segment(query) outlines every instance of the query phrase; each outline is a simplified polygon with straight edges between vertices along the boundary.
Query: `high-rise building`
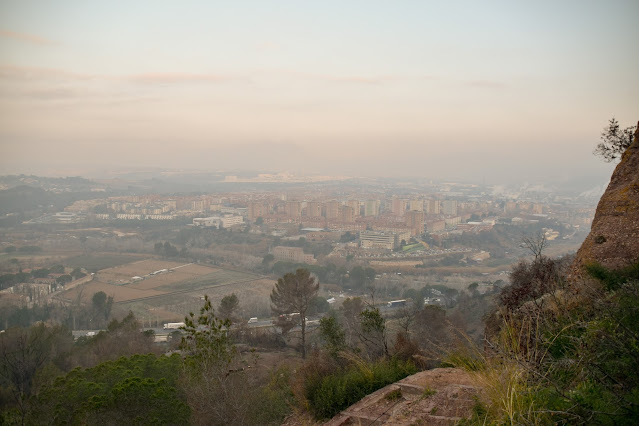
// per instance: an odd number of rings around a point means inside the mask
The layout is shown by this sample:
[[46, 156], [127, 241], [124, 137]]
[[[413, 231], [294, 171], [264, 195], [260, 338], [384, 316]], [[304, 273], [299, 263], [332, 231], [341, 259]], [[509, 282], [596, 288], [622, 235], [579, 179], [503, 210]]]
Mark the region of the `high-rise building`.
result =
[[321, 206], [320, 202], [312, 201], [311, 202], [307, 202], [306, 215], [306, 216], [314, 218], [317, 217], [321, 217]]
[[444, 200], [442, 204], [443, 210], [443, 214], [446, 215], [457, 215], [457, 200]]
[[421, 211], [414, 211], [410, 210], [412, 211], [407, 212], [405, 216], [405, 222], [406, 226], [410, 228], [412, 235], [421, 235], [424, 231], [424, 213]]
[[380, 202], [379, 200], [367, 200], [365, 203], [364, 212], [364, 216], [378, 216], [379, 214]]
[[340, 204], [337, 200], [333, 200], [325, 203], [325, 217], [329, 220], [335, 220], [339, 218], [339, 212]]
[[209, 202], [206, 200], [193, 200], [190, 205], [190, 209], [194, 211], [204, 211], [208, 210]]
[[299, 201], [287, 201], [286, 204], [286, 212], [289, 217], [300, 217], [301, 215], [301, 202]]
[[432, 215], [439, 215], [440, 213], [440, 201], [438, 200], [427, 200], [425, 204], [426, 204], [426, 213]]
[[359, 217], [360, 215], [360, 204], [359, 200], [347, 200], [345, 204], [353, 209], [353, 213], [355, 217]]
[[249, 202], [248, 205], [248, 219], [251, 221], [255, 221], [258, 217], [262, 217], [264, 216], [266, 212], [266, 208], [263, 202]]
[[517, 211], [518, 209], [517, 203], [514, 201], [507, 201], [504, 206], [504, 211], [508, 213], [511, 213]]
[[355, 214], [353, 208], [349, 206], [345, 205], [341, 206], [340, 213], [340, 220], [343, 222], [351, 223], [355, 221]]
[[395, 197], [392, 200], [392, 205], [391, 207], [393, 215], [398, 216], [402, 216], [405, 214], [408, 201], [404, 199], [400, 199]]
[[424, 201], [420, 199], [413, 199], [415, 200], [410, 200], [410, 206], [409, 210], [414, 211], [418, 211], [422, 212], [423, 211]]

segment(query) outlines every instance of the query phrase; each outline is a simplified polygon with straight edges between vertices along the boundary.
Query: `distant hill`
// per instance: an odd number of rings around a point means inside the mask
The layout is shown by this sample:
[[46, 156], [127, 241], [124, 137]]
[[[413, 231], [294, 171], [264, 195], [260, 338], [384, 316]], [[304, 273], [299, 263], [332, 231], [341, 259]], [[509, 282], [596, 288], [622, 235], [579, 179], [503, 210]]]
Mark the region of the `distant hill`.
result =
[[67, 206], [78, 200], [89, 199], [104, 197], [104, 193], [99, 193], [87, 191], [57, 193], [40, 188], [27, 185], [22, 185], [4, 190], [0, 190], [0, 215], [5, 215], [11, 213], [22, 213], [35, 210], [42, 209], [57, 211], [61, 211]]

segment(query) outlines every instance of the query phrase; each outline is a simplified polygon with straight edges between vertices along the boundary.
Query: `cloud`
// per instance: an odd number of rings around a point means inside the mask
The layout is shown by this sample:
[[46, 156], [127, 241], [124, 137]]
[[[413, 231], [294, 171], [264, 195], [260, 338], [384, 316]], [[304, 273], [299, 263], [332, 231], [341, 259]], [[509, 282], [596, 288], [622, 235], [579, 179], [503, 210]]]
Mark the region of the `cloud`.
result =
[[171, 84], [189, 82], [220, 82], [237, 78], [232, 76], [217, 74], [204, 74], [196, 73], [174, 72], [148, 72], [150, 73], [145, 73], [122, 76], [120, 78], [138, 83], [159, 84]]
[[495, 89], [502, 89], [507, 87], [508, 86], [504, 83], [496, 81], [488, 80], [473, 80], [466, 82], [467, 87], [468, 86], [480, 88]]
[[40, 100], [57, 100], [74, 99], [86, 96], [87, 92], [69, 88], [58, 87], [56, 88], [52, 88], [31, 90], [23, 92], [22, 96]]
[[278, 44], [271, 42], [265, 41], [267, 42], [262, 42], [256, 45], [257, 50], [262, 51], [272, 51], [279, 50], [280, 46]]
[[275, 69], [273, 70], [258, 70], [258, 73], [263, 74], [271, 74], [288, 76], [311, 80], [316, 80], [332, 82], [340, 82], [362, 84], [381, 84], [396, 79], [396, 76], [384, 75], [377, 76], [361, 75], [349, 75], [329, 74], [317, 73], [284, 69]]
[[330, 81], [343, 82], [352, 83], [375, 84], [380, 84], [391, 79], [388, 77], [375, 77], [367, 76], [347, 75], [343, 76], [335, 75], [315, 75], [314, 78], [317, 78]]
[[39, 80], [54, 79], [58, 80], [62, 79], [67, 80], [86, 80], [98, 77], [97, 75], [84, 73], [80, 73], [54, 68], [21, 66], [13, 65], [0, 65], [0, 79], [27, 80]]
[[179, 72], [151, 72], [135, 74], [128, 74], [116, 75], [102, 74], [80, 73], [61, 69], [40, 67], [30, 67], [11, 65], [0, 65], [0, 79], [13, 80], [94, 80], [122, 81], [146, 84], [174, 84], [186, 82], [218, 82], [236, 79], [239, 77], [228, 75]]
[[0, 30], [0, 37], [2, 37], [20, 41], [38, 45], [54, 45], [59, 43], [36, 35], [25, 33], [23, 33], [6, 30]]

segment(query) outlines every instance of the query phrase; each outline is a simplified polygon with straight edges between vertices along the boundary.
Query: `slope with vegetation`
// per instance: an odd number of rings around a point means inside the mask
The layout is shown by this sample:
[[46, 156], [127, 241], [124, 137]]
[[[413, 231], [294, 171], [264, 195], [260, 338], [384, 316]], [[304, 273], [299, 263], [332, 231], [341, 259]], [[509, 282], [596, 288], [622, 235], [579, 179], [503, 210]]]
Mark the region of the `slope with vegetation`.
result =
[[591, 231], [571, 265], [568, 259], [549, 259], [539, 252], [533, 262], [521, 262], [511, 273], [511, 286], [502, 291], [498, 310], [487, 318], [487, 350], [453, 354], [450, 362], [475, 370], [478, 382], [484, 387], [485, 395], [469, 424], [588, 424], [633, 425], [639, 423], [639, 175], [639, 142], [635, 131], [634, 142], [626, 148], [599, 205]]

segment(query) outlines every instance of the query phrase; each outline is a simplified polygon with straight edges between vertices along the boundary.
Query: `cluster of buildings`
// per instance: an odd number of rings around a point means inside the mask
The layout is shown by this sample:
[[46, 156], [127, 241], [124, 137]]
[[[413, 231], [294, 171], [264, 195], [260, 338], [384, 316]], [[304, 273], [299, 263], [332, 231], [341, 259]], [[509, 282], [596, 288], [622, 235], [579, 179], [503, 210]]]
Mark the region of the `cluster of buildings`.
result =
[[[98, 199], [78, 201], [65, 208], [64, 214], [77, 214], [88, 215], [93, 218], [104, 220], [173, 220], [177, 218], [196, 218], [193, 225], [226, 228], [243, 223], [246, 215], [246, 208], [237, 208], [228, 206], [228, 200], [210, 195], [199, 196], [167, 197], [159, 195], [140, 196], [111, 197], [107, 199]], [[205, 213], [217, 213], [214, 215], [203, 217]]]
[[[260, 221], [266, 223], [299, 223], [300, 225], [342, 231], [374, 231], [378, 234], [393, 235], [401, 240], [420, 235], [426, 231], [435, 232], [451, 228], [471, 218], [473, 214], [484, 215], [488, 213], [491, 207], [488, 203], [473, 203], [463, 202], [453, 199], [407, 199], [392, 197], [391, 199], [341, 200], [288, 200], [276, 199], [253, 201], [247, 202], [247, 220], [251, 222]], [[379, 243], [370, 242], [365, 244], [389, 246], [389, 242]], [[380, 236], [376, 239], [384, 239]]]
[[112, 197], [105, 199], [79, 201], [65, 209], [56, 221], [70, 221], [85, 215], [96, 219], [145, 220], [169, 220], [177, 218], [190, 218], [194, 226], [221, 228], [250, 225], [262, 225], [261, 230], [275, 235], [283, 229], [294, 227], [317, 229], [306, 236], [311, 240], [334, 239], [346, 231], [359, 236], [362, 247], [393, 249], [406, 242], [425, 233], [436, 239], [444, 239], [452, 235], [464, 233], [480, 233], [491, 229], [497, 223], [506, 219], [514, 225], [532, 223], [543, 219], [561, 217], [562, 221], [576, 226], [590, 224], [594, 208], [572, 208], [569, 203], [550, 203], [539, 196], [513, 195], [510, 199], [484, 192], [478, 186], [447, 184], [423, 195], [399, 195], [393, 190], [380, 190], [376, 192], [358, 191], [356, 187], [345, 191], [338, 187], [326, 187], [315, 191], [306, 187], [282, 192], [247, 192], [178, 196], [155, 195]]

